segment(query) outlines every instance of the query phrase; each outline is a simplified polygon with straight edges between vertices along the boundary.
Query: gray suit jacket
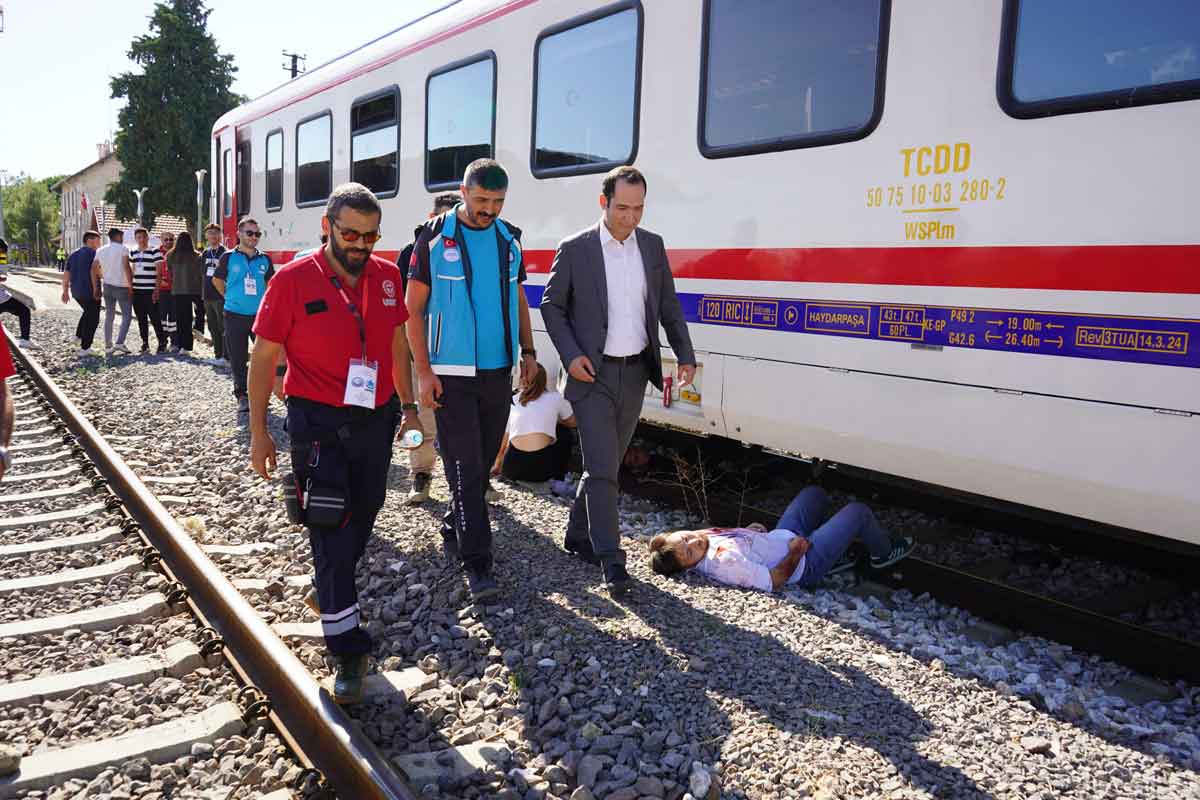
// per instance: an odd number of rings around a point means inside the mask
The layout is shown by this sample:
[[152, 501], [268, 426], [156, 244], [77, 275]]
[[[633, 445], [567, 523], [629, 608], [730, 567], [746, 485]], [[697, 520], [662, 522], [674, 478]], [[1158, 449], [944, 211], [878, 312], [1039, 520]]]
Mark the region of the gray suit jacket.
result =
[[[607, 333], [608, 319], [607, 283], [599, 231], [600, 222], [563, 240], [557, 249], [540, 308], [548, 332], [566, 369], [577, 356], [586, 355], [599, 368]], [[661, 324], [679, 363], [694, 365], [696, 361], [687, 324], [677, 295], [662, 237], [638, 227], [636, 236], [646, 275], [646, 323], [649, 343], [647, 366], [651, 382], [662, 391], [662, 364], [658, 331]], [[587, 394], [590, 385], [569, 377], [564, 396], [571, 402]]]

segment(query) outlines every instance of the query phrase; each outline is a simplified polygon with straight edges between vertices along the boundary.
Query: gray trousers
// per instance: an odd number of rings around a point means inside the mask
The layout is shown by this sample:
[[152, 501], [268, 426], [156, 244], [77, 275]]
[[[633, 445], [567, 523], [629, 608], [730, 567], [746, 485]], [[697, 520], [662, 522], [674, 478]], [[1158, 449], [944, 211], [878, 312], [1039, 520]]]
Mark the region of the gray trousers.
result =
[[565, 538], [568, 545], [585, 548], [589, 544], [604, 566], [614, 563], [625, 564], [626, 556], [620, 546], [617, 504], [619, 469], [640, 417], [648, 376], [644, 360], [629, 365], [602, 361], [597, 366], [596, 380], [586, 395], [572, 404], [577, 422], [584, 469], [579, 491], [572, 508]]
[[124, 345], [133, 316], [132, 311], [131, 290], [127, 287], [121, 287], [104, 283], [102, 293], [105, 309], [104, 333], [106, 347], [111, 348], [113, 344], [113, 322], [119, 304], [122, 317], [120, 324], [116, 343]]

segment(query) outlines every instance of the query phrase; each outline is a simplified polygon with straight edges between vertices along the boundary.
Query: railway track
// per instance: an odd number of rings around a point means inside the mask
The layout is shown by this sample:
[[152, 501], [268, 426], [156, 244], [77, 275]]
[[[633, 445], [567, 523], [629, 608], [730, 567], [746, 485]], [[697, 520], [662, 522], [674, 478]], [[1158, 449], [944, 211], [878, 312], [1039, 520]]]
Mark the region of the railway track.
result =
[[28, 354], [16, 347], [9, 338], [19, 372], [10, 382], [17, 411], [13, 442], [14, 468], [0, 484], [0, 597], [6, 610], [0, 617], [0, 734], [14, 749], [0, 757], [0, 799], [62, 788], [100, 790], [119, 772], [132, 781], [182, 784], [192, 764], [214, 758], [230, 789], [227, 798], [251, 791], [283, 762], [264, 763], [276, 738], [292, 763], [282, 767], [294, 785], [269, 795], [274, 800], [292, 796], [335, 795], [347, 798], [414, 798], [416, 794], [358, 729], [243, 595], [263, 590], [259, 580], [229, 580], [209, 557], [241, 553], [246, 548], [197, 544], [167, 510], [171, 495], [156, 497], [146, 484], [169, 486], [187, 482], [182, 476], [139, 479], [121, 455], [137, 451], [141, 437], [103, 437]]
[[[874, 499], [870, 504], [919, 509], [922, 513], [953, 521], [950, 525], [936, 525], [915, 535], [937, 543], [953, 535], [955, 525], [972, 524], [1005, 533], [1035, 534], [1041, 542], [1070, 547], [1087, 556], [1135, 563], [1163, 576], [1147, 586], [1107, 592], [1102, 585], [1094, 597], [1069, 599], [1015, 584], [1004, 577], [1016, 565], [1012, 558], [980, 558], [976, 563], [950, 564], [914, 555], [882, 574], [859, 573], [860, 592], [882, 596], [899, 588], [918, 596], [924, 593], [988, 621], [978, 634], [985, 644], [1003, 643], [1023, 631], [1086, 651], [1156, 677], [1200, 682], [1200, 639], [1187, 639], [1122, 618], [1135, 615], [1180, 585], [1173, 582], [1186, 574], [1194, 584], [1195, 558], [1131, 545], [1128, 541], [1093, 536], [1075, 544], [1084, 535], [1045, 519], [1031, 521], [1000, 509], [935, 495], [914, 485], [882, 481], [848, 471], [813, 469], [810, 465], [763, 453], [777, 471], [790, 474], [793, 487], [815, 480], [827, 488]], [[710, 520], [716, 525], [774, 524], [782, 509], [765, 505], [759, 492], [734, 493], [710, 485], [704, 499]], [[622, 490], [679, 507], [697, 504], [698, 476], [686, 481], [662, 480], [662, 465], [657, 480], [623, 481]], [[682, 433], [642, 425], [638, 435], [682, 453], [704, 446]], [[1016, 555], [1035, 561], [1058, 557], [1038, 547]], [[729, 449], [710, 456], [714, 461], [729, 455]]]

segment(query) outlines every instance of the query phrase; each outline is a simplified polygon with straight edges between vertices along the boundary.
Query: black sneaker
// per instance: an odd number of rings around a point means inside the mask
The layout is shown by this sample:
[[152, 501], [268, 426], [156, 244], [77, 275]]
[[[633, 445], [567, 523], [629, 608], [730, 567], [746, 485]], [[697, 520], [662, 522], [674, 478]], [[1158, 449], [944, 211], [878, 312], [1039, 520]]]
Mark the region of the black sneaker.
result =
[[249, 413], [249, 403], [247, 395], [240, 395], [237, 399], [239, 413]]
[[411, 505], [418, 505], [428, 500], [430, 496], [430, 486], [432, 478], [431, 474], [423, 472], [416, 472], [413, 477], [412, 487], [406, 499], [406, 504]]
[[880, 569], [888, 567], [902, 560], [910, 554], [914, 548], [915, 542], [911, 536], [898, 536], [892, 538], [892, 546], [890, 552], [882, 557], [871, 556], [870, 565], [873, 569]]
[[363, 682], [366, 676], [368, 667], [368, 655], [364, 654], [340, 656], [334, 679], [333, 688], [333, 700], [339, 704], [351, 704], [359, 702], [362, 698]]
[[624, 565], [614, 563], [604, 568], [603, 573], [605, 586], [611, 597], [621, 597], [627, 595], [632, 587], [633, 583]]
[[167, 346], [165, 342], [159, 342], [156, 350], [156, 354], [160, 355], [165, 353]]
[[139, 354], [144, 356], [149, 354], [149, 347], [147, 343], [143, 343], [139, 351]]
[[854, 569], [864, 557], [865, 553], [857, 543], [850, 546], [834, 564], [829, 570], [827, 574], [832, 575]]
[[468, 585], [473, 600], [476, 602], [499, 595], [499, 587], [491, 572], [491, 567], [480, 569], [468, 569]]
[[580, 544], [565, 541], [563, 547], [567, 553], [587, 563], [594, 565], [599, 565], [600, 561], [589, 542]]

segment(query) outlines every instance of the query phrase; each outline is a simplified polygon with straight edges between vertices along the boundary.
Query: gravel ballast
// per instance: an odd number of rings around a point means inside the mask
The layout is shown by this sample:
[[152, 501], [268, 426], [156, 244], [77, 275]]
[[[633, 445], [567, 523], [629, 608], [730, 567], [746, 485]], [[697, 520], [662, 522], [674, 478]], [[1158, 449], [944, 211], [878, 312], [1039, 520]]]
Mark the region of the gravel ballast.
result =
[[[631, 599], [615, 603], [601, 590], [599, 570], [568, 557], [560, 548], [569, 506], [559, 498], [504, 484], [492, 512], [501, 596], [488, 606], [471, 605], [463, 576], [440, 559], [438, 526], [448, 492], [440, 473], [434, 483], [435, 501], [416, 509], [402, 505], [409, 478], [400, 454], [393, 465], [388, 498], [358, 575], [363, 612], [376, 643], [376, 668], [421, 667], [434, 682], [411, 701], [358, 706], [350, 712], [386, 754], [394, 758], [468, 744], [487, 744], [500, 761], [487, 769], [418, 786], [427, 797], [572, 798], [801, 798], [805, 797], [1200, 798], [1200, 689], [1180, 683], [1140, 706], [1117, 695], [1133, 675], [1121, 667], [1032, 636], [990, 645], [977, 640], [978, 619], [929, 599], [898, 591], [885, 598], [855, 594], [849, 578], [818, 590], [769, 595], [718, 586], [701, 578], [666, 579], [649, 573], [644, 542], [654, 533], [691, 523], [684, 514], [623, 497], [622, 520], [630, 571], [639, 583]], [[279, 581], [251, 602], [274, 621], [315, 621], [299, 601], [304, 589], [282, 581], [312, 568], [305, 534], [287, 523], [277, 489], [249, 473], [247, 421], [236, 413], [227, 371], [198, 361], [169, 357], [78, 360], [72, 353], [73, 312], [40, 312], [35, 319], [42, 363], [103, 433], [152, 433], [135, 445], [138, 474], [193, 476], [195, 485], [155, 487], [158, 494], [189, 497], [186, 507], [171, 508], [201, 543], [271, 542], [275, 549], [219, 562], [238, 575]], [[323, 678], [329, 669], [318, 644], [293, 643], [302, 660]], [[288, 461], [279, 405], [272, 405], [272, 423], [284, 471]]]

